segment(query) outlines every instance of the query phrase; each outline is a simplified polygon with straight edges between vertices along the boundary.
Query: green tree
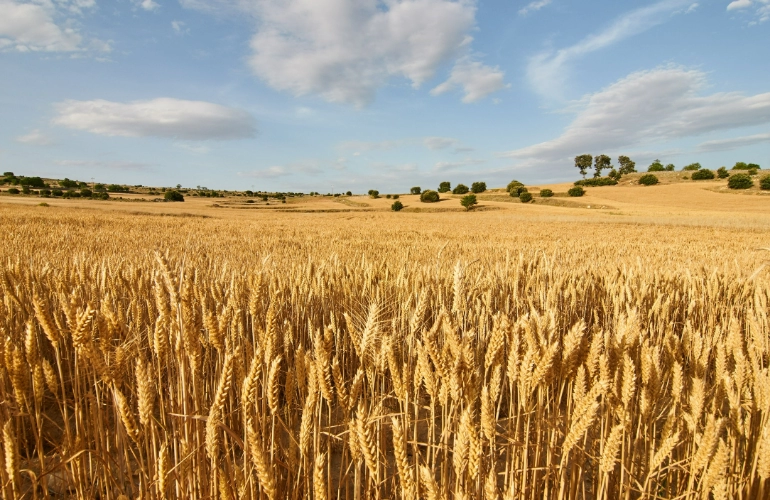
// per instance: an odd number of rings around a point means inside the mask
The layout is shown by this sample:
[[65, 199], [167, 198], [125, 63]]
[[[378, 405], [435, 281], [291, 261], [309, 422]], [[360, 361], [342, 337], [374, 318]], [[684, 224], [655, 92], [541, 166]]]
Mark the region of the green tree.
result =
[[660, 161], [660, 160], [656, 159], [648, 168], [647, 171], [650, 172], [658, 172], [665, 171], [665, 167], [663, 165]]
[[588, 154], [584, 154], [575, 157], [575, 167], [578, 168], [583, 178], [585, 178], [587, 171], [591, 167], [593, 160], [592, 155]]
[[463, 207], [465, 207], [466, 211], [471, 210], [478, 202], [475, 194], [468, 194], [461, 199], [460, 202]]
[[744, 162], [736, 162], [734, 166], [731, 168], [734, 170], [748, 170], [749, 168], [748, 164]]
[[571, 188], [568, 190], [568, 195], [572, 197], [581, 197], [585, 194], [585, 190], [580, 186], [576, 186]]
[[438, 202], [440, 198], [439, 193], [435, 191], [431, 190], [425, 190], [420, 196], [420, 201], [426, 203], [431, 203]]
[[655, 185], [659, 182], [658, 177], [652, 174], [645, 174], [639, 178], [639, 184], [647, 186]]
[[169, 190], [165, 192], [164, 196], [164, 200], [174, 202], [182, 202], [184, 201], [184, 197], [182, 194], [175, 190]]
[[391, 210], [397, 212], [403, 209], [404, 208], [403, 204], [399, 201], [395, 201], [391, 206]]
[[448, 181], [444, 181], [439, 184], [438, 192], [441, 193], [445, 193], [451, 191], [451, 183]]
[[456, 194], [465, 194], [469, 192], [469, 188], [466, 185], [462, 184], [458, 184], [451, 193]]
[[542, 189], [540, 192], [540, 197], [544, 198], [551, 197], [554, 195], [553, 191], [550, 189]]
[[664, 167], [665, 169], [665, 171], [675, 171], [675, 165], [673, 164], [668, 164]]
[[701, 169], [702, 168], [701, 164], [696, 162], [697, 163], [692, 163], [683, 167], [682, 171], [696, 171]]
[[618, 170], [619, 174], [627, 174], [631, 173], [636, 172], [635, 167], [635, 162], [631, 160], [628, 156], [622, 155], [618, 157], [618, 162], [620, 166]]
[[419, 195], [421, 192], [422, 191], [420, 187], [416, 186], [410, 189], [410, 193], [414, 195]]
[[747, 174], [735, 174], [730, 177], [728, 183], [728, 187], [732, 189], [746, 189], [751, 188], [754, 184], [752, 178]]
[[721, 166], [717, 171], [717, 176], [719, 179], [723, 179], [729, 177], [729, 173], [726, 168], [727, 167]]
[[596, 178], [601, 178], [601, 171], [607, 168], [611, 168], [611, 158], [608, 156], [603, 154], [595, 157], [594, 162], [595, 173], [594, 176]]
[[351, 191], [347, 191], [346, 194], [346, 196], [352, 196], [352, 192]]
[[520, 194], [519, 198], [522, 203], [528, 203], [532, 202], [533, 198], [532, 194], [528, 192], [524, 192]]
[[516, 180], [512, 180], [506, 187], [506, 191], [511, 192], [512, 189], [524, 186], [524, 184]]
[[484, 182], [473, 182], [471, 188], [472, 193], [476, 193], [477, 194], [486, 191], [487, 187], [486, 183]]

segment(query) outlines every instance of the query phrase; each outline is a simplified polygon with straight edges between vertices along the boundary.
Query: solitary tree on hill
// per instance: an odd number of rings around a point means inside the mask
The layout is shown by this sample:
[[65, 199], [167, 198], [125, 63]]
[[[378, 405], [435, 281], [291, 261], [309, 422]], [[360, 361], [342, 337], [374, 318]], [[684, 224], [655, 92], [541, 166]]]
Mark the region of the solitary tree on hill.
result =
[[635, 162], [631, 160], [628, 156], [622, 155], [618, 157], [618, 162], [620, 166], [618, 170], [619, 174], [627, 174], [635, 172]]
[[583, 178], [585, 178], [587, 171], [592, 165], [593, 159], [592, 155], [588, 154], [584, 154], [575, 157], [575, 167], [578, 168]]
[[608, 156], [603, 154], [595, 157], [594, 162], [595, 172], [594, 177], [599, 178], [601, 177], [601, 171], [607, 168], [611, 168], [611, 158]]

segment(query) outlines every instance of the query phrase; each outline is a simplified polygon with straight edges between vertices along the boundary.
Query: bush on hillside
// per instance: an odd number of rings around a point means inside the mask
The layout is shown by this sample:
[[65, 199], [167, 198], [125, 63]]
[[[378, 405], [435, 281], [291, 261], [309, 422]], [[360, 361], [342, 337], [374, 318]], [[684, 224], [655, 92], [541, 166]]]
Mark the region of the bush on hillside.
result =
[[665, 171], [674, 171], [675, 169], [675, 165], [673, 164], [667, 164], [665, 167]]
[[663, 165], [659, 160], [655, 160], [648, 168], [647, 171], [650, 172], [654, 172], [665, 171], [665, 167]]
[[420, 197], [420, 201], [426, 203], [434, 203], [439, 201], [440, 197], [438, 192], [431, 190], [427, 190], [422, 193]]
[[524, 185], [524, 184], [516, 180], [512, 180], [506, 187], [506, 191], [510, 192], [512, 189], [525, 186]]
[[528, 190], [525, 186], [521, 185], [516, 187], [515, 187], [510, 190], [509, 191], [510, 196], [518, 198], [522, 193], [527, 192], [528, 192]]
[[410, 189], [410, 193], [414, 195], [418, 195], [421, 194], [422, 191], [420, 187], [419, 186], [415, 186]]
[[453, 189], [452, 193], [455, 194], [466, 194], [469, 192], [469, 188], [465, 185], [463, 184], [459, 184]]
[[728, 183], [728, 187], [732, 189], [747, 189], [753, 187], [754, 183], [750, 176], [747, 174], [735, 174], [730, 177]]
[[715, 174], [711, 170], [707, 169], [701, 169], [694, 172], [691, 177], [692, 180], [710, 180], [715, 178]]
[[93, 192], [90, 189], [84, 188], [80, 190], [80, 193], [82, 197], [91, 197], [93, 196]]
[[723, 179], [729, 177], [729, 173], [726, 168], [727, 167], [721, 166], [717, 171], [717, 176], [719, 179]]
[[403, 209], [404, 208], [402, 203], [399, 201], [395, 201], [391, 206], [391, 210], [397, 212]]
[[603, 186], [616, 185], [619, 183], [614, 178], [606, 177], [602, 177], [598, 178], [592, 178], [575, 181], [574, 185], [579, 186]]
[[763, 190], [770, 190], [770, 175], [768, 175], [763, 177], [760, 181], [760, 188]]
[[471, 191], [476, 194], [481, 193], [487, 190], [487, 187], [485, 182], [474, 182], [471, 187]]
[[568, 190], [568, 195], [572, 197], [581, 197], [585, 194], [585, 190], [580, 186], [575, 186]]
[[451, 183], [447, 181], [444, 181], [439, 184], [438, 193], [443, 193], [450, 192], [451, 190]]
[[463, 207], [465, 207], [466, 211], [471, 210], [478, 202], [475, 194], [468, 194], [462, 198], [460, 202]]
[[648, 174], [641, 176], [639, 179], [639, 184], [647, 186], [655, 185], [659, 182], [658, 177], [652, 174]]
[[184, 201], [184, 197], [182, 194], [175, 190], [167, 190], [164, 195], [164, 199], [165, 201], [176, 202], [182, 202]]
[[696, 171], [701, 169], [702, 168], [701, 164], [696, 162], [697, 163], [693, 163], [686, 166], [681, 170], [685, 171]]
[[531, 193], [527, 192], [524, 192], [520, 194], [519, 198], [522, 203], [530, 203], [533, 199], [533, 197]]
[[7, 192], [8, 192], [8, 194], [16, 195], [20, 194], [20, 193], [19, 189], [15, 188], [9, 188]]
[[540, 192], [540, 197], [545, 198], [552, 197], [554, 194], [552, 190], [550, 189], [542, 189]]

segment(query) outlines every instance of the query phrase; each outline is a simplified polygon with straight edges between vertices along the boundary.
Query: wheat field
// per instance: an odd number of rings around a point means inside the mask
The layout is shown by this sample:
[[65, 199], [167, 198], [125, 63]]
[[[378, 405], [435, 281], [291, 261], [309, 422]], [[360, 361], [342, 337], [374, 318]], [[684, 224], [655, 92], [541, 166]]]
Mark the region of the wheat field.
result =
[[770, 360], [767, 271], [763, 267], [766, 231], [721, 226], [542, 220], [491, 212], [459, 217], [455, 214], [260, 214], [249, 220], [97, 213], [75, 209], [0, 206], [2, 281], [0, 291], [0, 424], [2, 431], [0, 482], [3, 498], [172, 498], [365, 499], [762, 498], [770, 495]]

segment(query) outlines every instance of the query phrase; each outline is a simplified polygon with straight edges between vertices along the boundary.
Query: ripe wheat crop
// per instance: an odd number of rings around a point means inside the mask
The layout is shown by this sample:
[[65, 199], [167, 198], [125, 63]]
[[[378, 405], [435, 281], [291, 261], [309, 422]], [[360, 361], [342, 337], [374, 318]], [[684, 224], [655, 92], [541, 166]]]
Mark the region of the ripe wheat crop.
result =
[[393, 220], [383, 215], [345, 221], [333, 215], [271, 217], [253, 222], [73, 213], [36, 215], [29, 209], [3, 211], [0, 288], [0, 486], [4, 497], [357, 499], [370, 498], [484, 499], [585, 498], [761, 498], [770, 495], [770, 359], [767, 280], [756, 270], [762, 258], [748, 249], [761, 246], [762, 233], [664, 225], [655, 229], [619, 224], [592, 224], [577, 235], [574, 223], [532, 223], [489, 215], [461, 223], [446, 214]]

